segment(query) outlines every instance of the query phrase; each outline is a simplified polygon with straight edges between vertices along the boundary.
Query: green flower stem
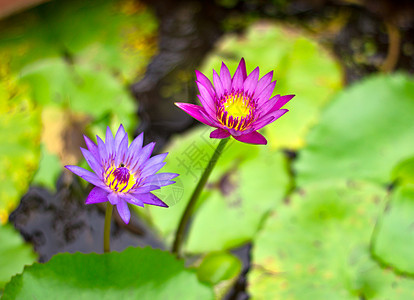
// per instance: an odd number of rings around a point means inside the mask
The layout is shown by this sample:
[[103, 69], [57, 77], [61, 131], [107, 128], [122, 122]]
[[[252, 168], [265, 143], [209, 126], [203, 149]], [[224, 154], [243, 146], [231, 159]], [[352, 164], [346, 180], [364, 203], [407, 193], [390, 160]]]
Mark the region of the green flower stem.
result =
[[113, 204], [112, 206], [109, 202], [107, 202], [105, 218], [104, 231], [104, 253], [106, 253], [110, 252], [110, 234], [111, 220], [113, 208]]
[[209, 162], [200, 179], [195, 189], [194, 190], [181, 218], [178, 229], [177, 229], [172, 249], [172, 253], [179, 257], [182, 245], [184, 238], [184, 234], [191, 216], [193, 212], [194, 207], [200, 194], [204, 187], [213, 169], [230, 137], [221, 140]]

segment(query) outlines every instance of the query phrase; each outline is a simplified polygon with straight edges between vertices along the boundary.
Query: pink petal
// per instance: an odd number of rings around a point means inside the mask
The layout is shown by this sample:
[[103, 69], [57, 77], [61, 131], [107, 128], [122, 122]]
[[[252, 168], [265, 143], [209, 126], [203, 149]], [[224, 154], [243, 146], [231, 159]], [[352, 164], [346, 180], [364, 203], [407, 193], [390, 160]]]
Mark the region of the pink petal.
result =
[[232, 81], [232, 89], [234, 89], [236, 91], [240, 90], [243, 88], [243, 84], [245, 80], [247, 77], [246, 67], [245, 63], [244, 58], [242, 58], [237, 68]]
[[89, 194], [87, 198], [85, 203], [87, 204], [91, 204], [104, 202], [108, 201], [107, 195], [108, 197], [108, 192], [103, 189], [98, 187], [94, 187]]
[[296, 95], [284, 95], [286, 96], [281, 96], [277, 101], [273, 107], [270, 111], [271, 112], [275, 111], [281, 108], [282, 107], [294, 97]]
[[199, 100], [202, 105], [202, 106], [208, 115], [214, 115], [216, 114], [215, 110], [215, 106], [211, 101], [210, 103], [204, 99], [205, 98], [200, 95], [197, 95], [197, 96]]
[[214, 93], [215, 94], [213, 86], [209, 79], [202, 73], [197, 70], [195, 71], [196, 75], [197, 81], [201, 83], [207, 90], [210, 93], [211, 97], [214, 97]]
[[201, 102], [203, 107], [209, 111], [216, 111], [214, 110], [215, 106], [215, 102], [214, 98], [216, 97], [215, 94], [211, 95], [207, 90], [208, 89], [199, 82], [196, 82], [197, 85], [200, 92], [202, 98], [201, 100], [199, 96], [200, 102]]
[[276, 83], [276, 81], [273, 81], [275, 82], [271, 82], [268, 86], [266, 86], [263, 90], [258, 96], [258, 103], [260, 104], [264, 103], [269, 100], [274, 90]]
[[252, 144], [256, 144], [265, 145], [267, 144], [267, 141], [264, 136], [257, 132], [258, 131], [253, 131], [253, 132], [243, 135], [237, 136], [233, 136], [235, 139], [241, 142]]
[[256, 88], [254, 92], [255, 95], [257, 96], [262, 92], [264, 88], [270, 84], [273, 77], [273, 70], [265, 75], [259, 80]]
[[221, 139], [226, 138], [230, 136], [230, 133], [227, 131], [221, 128], [217, 128], [217, 129], [210, 133], [210, 138], [212, 138]]
[[259, 67], [256, 67], [247, 78], [244, 82], [243, 88], [245, 92], [249, 95], [252, 95], [258, 83], [259, 73]]
[[213, 79], [214, 85], [216, 92], [216, 94], [219, 99], [223, 97], [224, 93], [224, 88], [221, 80], [219, 76], [215, 70], [213, 70]]
[[204, 116], [200, 113], [202, 112], [205, 113], [205, 112], [203, 107], [192, 104], [186, 103], [175, 103], [175, 105], [184, 111], [197, 120], [209, 126], [213, 126], [210, 122], [206, 120]]
[[289, 111], [286, 109], [281, 109], [276, 111], [275, 111], [264, 116], [258, 121], [257, 122], [253, 124], [254, 130], [258, 130], [267, 125], [275, 121], [287, 112]]
[[275, 105], [280, 96], [281, 95], [276, 95], [264, 103], [259, 106], [257, 110], [257, 114], [260, 116], [262, 116], [270, 112], [271, 110]]
[[230, 93], [231, 89], [231, 75], [227, 66], [222, 62], [220, 73], [220, 76], [225, 92]]

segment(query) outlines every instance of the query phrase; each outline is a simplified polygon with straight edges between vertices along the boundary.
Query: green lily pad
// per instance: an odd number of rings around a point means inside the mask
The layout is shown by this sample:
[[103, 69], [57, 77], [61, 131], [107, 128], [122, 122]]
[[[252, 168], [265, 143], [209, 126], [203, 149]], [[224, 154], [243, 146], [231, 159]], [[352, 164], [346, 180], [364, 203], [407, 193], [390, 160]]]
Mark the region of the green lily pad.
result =
[[295, 168], [298, 174], [297, 180], [299, 186], [331, 178], [354, 179], [362, 179], [384, 184], [389, 182], [391, 171], [397, 163], [412, 156], [414, 147], [414, 124], [412, 116], [414, 115], [414, 81], [412, 77], [402, 74], [376, 75], [366, 79], [341, 92], [324, 112], [320, 121], [308, 135], [308, 144], [300, 153]]
[[25, 244], [21, 236], [10, 224], [5, 224], [7, 225], [0, 226], [0, 290], [2, 290], [6, 284], [11, 278], [14, 275], [23, 271], [23, 266], [32, 264], [36, 259], [36, 255], [33, 250], [29, 245]]
[[18, 71], [29, 64], [41, 59], [66, 56], [71, 62], [92, 64], [100, 69], [118, 73], [125, 79], [130, 80], [143, 73], [151, 57], [156, 51], [157, 22], [154, 14], [141, 3], [125, 0], [116, 1], [106, 0], [100, 2], [77, 0], [73, 1], [47, 2], [12, 18], [1, 22], [0, 39], [0, 52], [5, 59], [12, 67], [14, 71]]
[[32, 184], [44, 186], [50, 190], [55, 191], [56, 182], [61, 172], [63, 167], [60, 161], [58, 156], [49, 152], [43, 144], [41, 146], [41, 158], [39, 163], [39, 167], [35, 174], [33, 178]]
[[202, 281], [215, 285], [222, 281], [231, 279], [236, 277], [239, 275], [242, 266], [240, 260], [232, 254], [224, 252], [214, 252], [206, 255], [197, 269], [198, 278]]
[[121, 119], [126, 128], [131, 128], [136, 122], [135, 118], [136, 104], [123, 85], [114, 77], [110, 73], [103, 71], [97, 71], [93, 66], [83, 65], [69, 65], [62, 59], [56, 58], [35, 62], [22, 70], [21, 83], [30, 85], [32, 89], [33, 97], [37, 102], [43, 105], [52, 105], [64, 108], [68, 108], [72, 111], [89, 115], [95, 120], [106, 118], [108, 115], [114, 118]]
[[304, 139], [310, 127], [318, 121], [321, 110], [330, 99], [333, 94], [342, 87], [342, 75], [339, 65], [328, 52], [315, 41], [306, 36], [303, 32], [281, 25], [269, 22], [260, 22], [249, 27], [245, 35], [239, 37], [234, 34], [225, 35], [220, 42], [216, 50], [203, 65], [202, 71], [212, 79], [212, 69], [219, 70], [222, 60], [227, 64], [233, 75], [241, 56], [245, 58], [248, 71], [249, 72], [259, 65], [262, 77], [267, 72], [274, 70], [274, 80], [278, 81], [274, 94], [293, 94], [297, 95], [285, 107], [291, 111], [272, 124], [265, 127], [264, 132], [271, 148], [286, 148], [297, 149], [302, 147], [305, 143]]
[[392, 170], [391, 179], [401, 185], [407, 184], [409, 183], [413, 184], [414, 182], [414, 157], [412, 157], [408, 159], [401, 162]]
[[26, 268], [22, 274], [14, 277], [5, 289], [3, 299], [25, 299], [29, 298], [46, 299], [94, 299], [190, 299], [197, 295], [197, 299], [213, 299], [214, 295], [211, 287], [198, 282], [196, 273], [184, 267], [184, 262], [178, 260], [170, 253], [150, 248], [135, 248], [131, 247], [120, 253], [114, 252], [102, 255], [96, 254], [67, 253], [54, 256], [50, 261], [44, 264], [35, 264]]
[[214, 285], [215, 297], [217, 299], [223, 299], [232, 287], [240, 274], [242, 268], [242, 264], [238, 258], [232, 254], [225, 252], [214, 252], [206, 255], [202, 260], [200, 264], [197, 268], [197, 274], [200, 281], [208, 283]]
[[402, 277], [382, 268], [370, 257], [369, 244], [377, 215], [381, 211], [386, 194], [385, 191], [372, 184], [360, 182], [337, 183], [333, 182], [326, 182], [316, 185], [310, 185], [304, 190], [293, 195], [289, 204], [280, 207], [267, 221], [254, 243], [252, 269], [249, 273], [249, 293], [256, 299], [374, 299], [409, 299], [413, 297], [414, 280]]
[[[194, 253], [225, 250], [239, 245], [251, 239], [258, 229], [263, 219], [270, 210], [281, 201], [286, 192], [289, 182], [285, 159], [281, 153], [272, 151], [265, 147], [245, 144], [231, 139], [213, 171], [205, 189], [202, 193], [195, 209], [194, 221], [191, 227], [186, 251]], [[176, 179], [177, 183], [169, 187], [162, 188], [158, 195], [171, 206], [167, 209], [160, 209], [156, 207], [148, 207], [147, 211], [153, 224], [167, 241], [171, 241], [185, 207], [198, 180], [219, 141], [208, 138], [211, 128], [203, 126], [184, 136], [177, 137], [167, 149], [169, 153], [163, 172], [173, 172], [181, 174]]]
[[390, 202], [384, 214], [379, 220], [373, 245], [373, 252], [380, 261], [392, 267], [401, 272], [414, 274], [414, 256], [413, 252], [414, 244], [414, 184], [399, 187], [391, 196]]
[[0, 75], [0, 141], [0, 224], [7, 222], [9, 213], [16, 207], [20, 200], [20, 198], [27, 190], [31, 179], [37, 167], [40, 151], [39, 147], [41, 126], [39, 111], [23, 89], [17, 87], [15, 80], [9, 75]]

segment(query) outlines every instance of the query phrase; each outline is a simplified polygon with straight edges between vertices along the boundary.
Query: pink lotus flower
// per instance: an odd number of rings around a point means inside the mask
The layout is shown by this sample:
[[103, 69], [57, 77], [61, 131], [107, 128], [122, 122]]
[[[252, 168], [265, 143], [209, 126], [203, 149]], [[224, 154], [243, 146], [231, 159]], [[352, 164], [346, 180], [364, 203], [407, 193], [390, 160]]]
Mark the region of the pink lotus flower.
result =
[[270, 98], [276, 85], [276, 81], [272, 82], [273, 72], [268, 73], [259, 80], [259, 67], [255, 68], [247, 77], [246, 67], [244, 59], [242, 58], [232, 79], [226, 64], [222, 63], [220, 72], [220, 76], [213, 69], [213, 79], [214, 87], [206, 76], [200, 72], [196, 70], [197, 82], [200, 93], [198, 96], [202, 106], [186, 103], [174, 103], [180, 108], [199, 121], [209, 126], [218, 128], [209, 134], [211, 138], [223, 139], [232, 135], [237, 141], [254, 144], [267, 144], [267, 140], [257, 130], [275, 121], [289, 110], [281, 108], [294, 97], [294, 95], [276, 96]]

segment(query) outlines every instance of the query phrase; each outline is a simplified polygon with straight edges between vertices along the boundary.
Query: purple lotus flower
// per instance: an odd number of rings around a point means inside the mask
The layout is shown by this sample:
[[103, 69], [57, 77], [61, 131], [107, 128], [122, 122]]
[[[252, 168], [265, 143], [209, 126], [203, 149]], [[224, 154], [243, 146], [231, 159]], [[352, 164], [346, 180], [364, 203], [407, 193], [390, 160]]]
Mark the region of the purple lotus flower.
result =
[[214, 87], [206, 76], [200, 72], [196, 70], [197, 81], [196, 81], [201, 95], [197, 95], [202, 105], [201, 106], [185, 103], [176, 103], [177, 106], [199, 121], [207, 125], [218, 128], [209, 134], [211, 138], [223, 139], [232, 135], [237, 141], [254, 144], [267, 144], [266, 139], [257, 131], [268, 124], [272, 123], [288, 111], [287, 109], [280, 109], [295, 96], [293, 95], [280, 96], [280, 95], [270, 98], [275, 87], [276, 81], [272, 82], [273, 72], [269, 72], [259, 80], [259, 67], [255, 68], [247, 77], [246, 67], [244, 59], [242, 58], [232, 79], [226, 64], [222, 63], [220, 72], [220, 76], [213, 69], [213, 79]]
[[149, 192], [176, 182], [170, 180], [179, 175], [172, 173], [162, 173], [156, 174], [165, 164], [164, 160], [168, 153], [160, 154], [150, 158], [155, 143], [151, 143], [143, 147], [143, 133], [136, 137], [128, 148], [128, 135], [121, 124], [114, 138], [111, 130], [107, 127], [105, 142], [97, 135], [97, 145], [90, 140], [87, 136], [84, 136], [88, 150], [81, 148], [84, 157], [94, 173], [77, 166], [64, 166], [68, 169], [85, 180], [95, 185], [86, 199], [86, 204], [98, 203], [108, 201], [113, 205], [116, 205], [119, 214], [124, 222], [128, 224], [130, 219], [130, 211], [126, 202], [143, 207], [146, 204], [167, 207], [169, 206]]

